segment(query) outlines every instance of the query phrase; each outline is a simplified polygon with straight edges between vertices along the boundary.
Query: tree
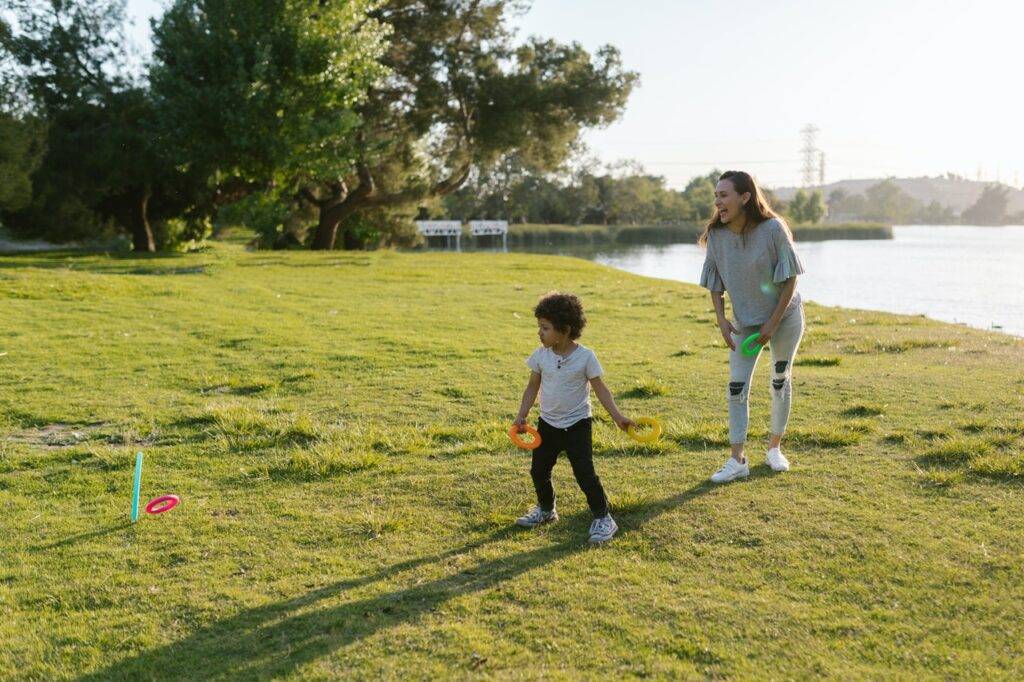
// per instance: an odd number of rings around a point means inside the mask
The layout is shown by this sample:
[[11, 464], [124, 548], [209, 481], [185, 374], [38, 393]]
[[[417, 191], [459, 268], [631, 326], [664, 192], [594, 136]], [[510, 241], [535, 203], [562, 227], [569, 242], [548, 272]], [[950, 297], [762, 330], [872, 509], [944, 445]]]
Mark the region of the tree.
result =
[[656, 205], [655, 199], [663, 179], [639, 174], [635, 174], [616, 179], [612, 186], [612, 202], [609, 218], [611, 223], [618, 225], [634, 225], [652, 222], [655, 218]]
[[181, 211], [187, 182], [173, 167], [163, 163], [155, 145], [151, 102], [145, 86], [130, 69], [124, 32], [123, 2], [116, 0], [50, 0], [44, 3], [15, 0], [10, 8], [18, 29], [0, 31], [0, 45], [17, 66], [19, 78], [24, 82], [26, 105], [39, 120], [45, 121], [49, 135], [46, 152], [33, 176], [33, 199], [19, 211], [6, 216], [8, 224], [17, 231], [60, 241], [96, 236], [114, 229], [130, 233], [136, 251], [153, 251], [157, 246], [150, 220], [155, 205], [164, 217]]
[[809, 196], [803, 208], [802, 222], [810, 224], [817, 224], [823, 219], [826, 213], [826, 209], [823, 194], [820, 190], [814, 190]]
[[941, 205], [938, 201], [933, 200], [927, 206], [923, 207], [916, 218], [916, 222], [920, 224], [941, 225], [945, 225], [954, 224], [958, 222], [956, 214], [951, 207]]
[[809, 198], [804, 189], [798, 189], [793, 197], [788, 203], [785, 208], [784, 213], [793, 223], [801, 223], [805, 221], [804, 217], [805, 211]]
[[[18, 75], [10, 54], [0, 49], [0, 213], [21, 210], [30, 203], [32, 196], [31, 176], [40, 164], [45, 148], [45, 123], [29, 112], [25, 102], [20, 101], [19, 93], [24, 92], [24, 84]], [[0, 46], [7, 44], [12, 33], [10, 28], [0, 16]]]
[[2, 47], [10, 43], [12, 29], [0, 15], [0, 213], [19, 210], [31, 201], [31, 175], [39, 163], [45, 139], [44, 134], [45, 130], [38, 120], [25, 115], [24, 109], [18, 106], [18, 93], [24, 89], [10, 54]]
[[904, 224], [910, 222], [920, 212], [920, 204], [914, 199], [903, 191], [893, 179], [888, 179], [868, 188], [865, 192], [865, 208], [863, 212], [863, 217], [868, 220], [881, 221]]
[[991, 184], [986, 186], [978, 200], [970, 207], [964, 210], [961, 215], [961, 221], [966, 224], [985, 225], [999, 225], [1005, 223], [1007, 217], [1006, 213], [1008, 202], [1009, 187], [996, 184]]
[[829, 194], [828, 205], [828, 213], [841, 219], [862, 218], [866, 210], [866, 198], [860, 194], [847, 194], [843, 189], [836, 189]]
[[45, 127], [41, 122], [30, 117], [22, 117], [7, 111], [0, 111], [0, 212], [12, 212], [22, 210], [31, 202], [32, 194], [31, 176], [40, 163], [45, 147]]
[[551, 182], [546, 179], [542, 170], [530, 167], [520, 154], [513, 152], [502, 156], [487, 168], [474, 168], [466, 182], [457, 190], [442, 198], [443, 205], [447, 206], [448, 214], [465, 220], [476, 219], [505, 219], [511, 222], [537, 222], [539, 214], [543, 212], [543, 198], [536, 195], [549, 193]]
[[827, 198], [827, 203], [829, 211], [838, 210], [838, 207], [848, 198], [849, 194], [841, 188], [836, 188], [830, 192]]
[[210, 193], [210, 211], [256, 191], [269, 195], [249, 203], [252, 210], [265, 210], [258, 221], [272, 243], [283, 238], [278, 212], [301, 197], [306, 203], [319, 204], [347, 192], [345, 176], [354, 168], [359, 120], [354, 108], [386, 71], [378, 62], [386, 46], [388, 27], [367, 15], [374, 2], [362, 0], [177, 0], [154, 26], [154, 61], [151, 77], [162, 133], [175, 153], [175, 163], [206, 179]]
[[[619, 115], [638, 76], [623, 69], [617, 49], [603, 46], [593, 57], [579, 45], [535, 39], [516, 47], [506, 21], [515, 4], [509, 0], [389, 0], [371, 15], [394, 28], [390, 46], [382, 61], [391, 74], [370, 90], [367, 100], [357, 108], [364, 122], [355, 138], [358, 146], [354, 172], [312, 198], [320, 214], [312, 245], [316, 250], [333, 248], [340, 228], [359, 211], [406, 206], [453, 193], [467, 180], [473, 168], [487, 168], [506, 153], [517, 152], [534, 167], [553, 170], [565, 159], [582, 129], [610, 123]], [[344, 228], [346, 247], [359, 247], [352, 231]]]
[[694, 177], [687, 185], [683, 192], [683, 196], [689, 205], [689, 212], [683, 217], [686, 221], [701, 222], [709, 220], [714, 210], [715, 189], [720, 172], [716, 170], [707, 175]]
[[585, 221], [621, 225], [632, 225], [682, 221], [690, 206], [681, 193], [667, 189], [664, 177], [648, 175], [635, 161], [614, 165], [601, 175], [596, 175], [593, 167], [577, 163], [575, 168], [563, 167], [554, 172], [546, 172], [525, 166], [517, 154], [506, 157], [487, 172], [474, 170], [465, 184], [443, 201], [449, 215], [461, 219], [506, 217], [510, 222], [577, 224]]

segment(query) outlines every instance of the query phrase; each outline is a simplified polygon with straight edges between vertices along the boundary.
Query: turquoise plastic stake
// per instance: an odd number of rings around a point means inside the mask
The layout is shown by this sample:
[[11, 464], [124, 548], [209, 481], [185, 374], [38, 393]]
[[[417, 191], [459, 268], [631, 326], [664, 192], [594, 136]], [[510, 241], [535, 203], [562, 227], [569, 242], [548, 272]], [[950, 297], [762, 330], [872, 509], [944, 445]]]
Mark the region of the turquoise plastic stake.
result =
[[140, 495], [142, 471], [143, 459], [143, 454], [140, 450], [136, 456], [132, 502], [130, 518], [132, 523], [136, 522], [138, 518], [139, 512]]

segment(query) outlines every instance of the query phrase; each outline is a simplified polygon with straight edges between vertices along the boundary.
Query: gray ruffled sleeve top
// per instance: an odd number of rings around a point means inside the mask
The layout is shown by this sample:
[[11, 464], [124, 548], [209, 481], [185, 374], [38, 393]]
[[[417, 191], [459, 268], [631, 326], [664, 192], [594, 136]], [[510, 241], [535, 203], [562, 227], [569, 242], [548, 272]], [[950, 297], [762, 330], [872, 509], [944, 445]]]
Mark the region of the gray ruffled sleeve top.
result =
[[[781, 285], [787, 280], [805, 272], [789, 232], [776, 217], [761, 223], [742, 236], [723, 228], [712, 229], [708, 237], [706, 258], [699, 284], [713, 292], [728, 292], [735, 320], [742, 327], [760, 326], [770, 318], [779, 300]], [[795, 292], [786, 312], [801, 305], [800, 294]]]

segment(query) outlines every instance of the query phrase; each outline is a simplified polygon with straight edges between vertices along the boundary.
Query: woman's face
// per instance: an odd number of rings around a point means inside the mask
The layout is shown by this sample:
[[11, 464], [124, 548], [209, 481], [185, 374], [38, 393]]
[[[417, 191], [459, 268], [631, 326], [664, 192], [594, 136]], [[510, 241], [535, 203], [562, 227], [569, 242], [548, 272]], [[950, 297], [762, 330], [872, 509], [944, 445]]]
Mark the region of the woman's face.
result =
[[738, 194], [731, 180], [725, 179], [718, 182], [715, 192], [715, 206], [719, 213], [720, 219], [723, 223], [728, 223], [735, 217], [743, 213], [743, 207], [751, 198], [750, 193]]

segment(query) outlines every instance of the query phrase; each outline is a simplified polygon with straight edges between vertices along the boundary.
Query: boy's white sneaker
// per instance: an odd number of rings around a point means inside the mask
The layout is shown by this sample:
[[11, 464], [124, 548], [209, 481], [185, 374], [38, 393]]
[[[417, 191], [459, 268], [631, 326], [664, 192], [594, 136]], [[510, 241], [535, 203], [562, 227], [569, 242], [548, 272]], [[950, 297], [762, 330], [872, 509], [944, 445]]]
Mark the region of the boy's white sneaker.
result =
[[589, 538], [589, 543], [602, 543], [611, 539], [618, 530], [617, 524], [609, 514], [601, 518], [594, 519], [590, 527]]
[[528, 528], [533, 528], [539, 525], [550, 522], [557, 521], [559, 517], [556, 509], [546, 512], [538, 505], [534, 505], [527, 513], [516, 520], [517, 525]]
[[766, 461], [773, 471], [780, 472], [784, 472], [789, 470], [790, 464], [786, 457], [782, 453], [780, 448], [775, 447], [768, 450], [766, 456]]
[[745, 462], [741, 465], [734, 457], [729, 457], [724, 465], [716, 472], [711, 477], [711, 481], [715, 483], [724, 483], [749, 476], [749, 465]]

